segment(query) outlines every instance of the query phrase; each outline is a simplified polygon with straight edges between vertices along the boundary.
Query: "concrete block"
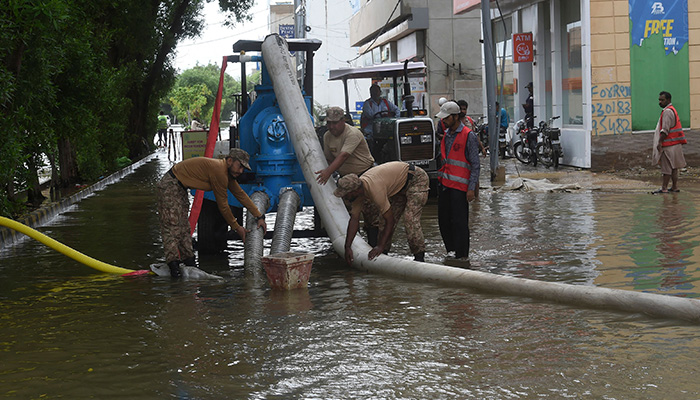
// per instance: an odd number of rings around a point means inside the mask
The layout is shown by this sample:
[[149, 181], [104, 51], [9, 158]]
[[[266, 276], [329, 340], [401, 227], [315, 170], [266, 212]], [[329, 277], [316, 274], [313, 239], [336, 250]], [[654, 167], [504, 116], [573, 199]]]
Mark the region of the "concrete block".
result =
[[615, 50], [615, 41], [610, 39], [610, 34], [597, 34], [591, 33], [591, 51], [604, 50]]
[[617, 83], [621, 85], [625, 85], [629, 86], [631, 81], [631, 73], [630, 66], [628, 65], [618, 65], [616, 71]]
[[622, 33], [629, 32], [629, 26], [630, 20], [628, 16], [623, 16], [625, 17], [614, 17], [615, 32], [618, 33]]
[[624, 16], [629, 17], [629, 1], [627, 0], [615, 0], [613, 3], [613, 15], [616, 16]]
[[591, 63], [592, 67], [615, 66], [616, 64], [616, 50], [607, 50], [605, 51], [591, 51]]
[[615, 36], [615, 48], [619, 50], [622, 49], [627, 49], [627, 51], [630, 47], [630, 37], [629, 33], [616, 33]]
[[690, 61], [689, 64], [689, 75], [691, 78], [700, 77], [700, 61]]
[[590, 12], [591, 18], [609, 17], [613, 15], [613, 4], [610, 2], [596, 2], [590, 4]]
[[[626, 65], [630, 65], [630, 51], [628, 50], [617, 50], [615, 53], [615, 60], [616, 64], [618, 67]], [[619, 76], [618, 74], [618, 78], [619, 80]]]
[[615, 17], [606, 17], [602, 18], [598, 18], [591, 18], [591, 32], [595, 32], [598, 34], [609, 34], [615, 32]]
[[502, 186], [504, 185], [506, 181], [505, 174], [505, 166], [503, 165], [498, 165], [494, 178], [491, 182], [493, 186]]
[[592, 80], [593, 84], [613, 83], [617, 82], [616, 71], [614, 67], [603, 67], [597, 68], [593, 67], [592, 70]]

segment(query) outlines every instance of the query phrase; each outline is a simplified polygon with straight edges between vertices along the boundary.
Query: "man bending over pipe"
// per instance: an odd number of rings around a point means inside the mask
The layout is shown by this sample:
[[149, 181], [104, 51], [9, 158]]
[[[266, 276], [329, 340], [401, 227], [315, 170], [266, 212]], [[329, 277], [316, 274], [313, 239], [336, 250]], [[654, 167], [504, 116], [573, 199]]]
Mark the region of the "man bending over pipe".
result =
[[345, 260], [350, 265], [354, 259], [351, 245], [358, 231], [360, 215], [365, 198], [376, 204], [382, 217], [380, 221], [380, 232], [378, 244], [369, 252], [368, 259], [373, 259], [380, 254], [389, 250], [396, 223], [403, 215], [408, 243], [416, 261], [424, 261], [425, 243], [420, 221], [423, 208], [427, 201], [429, 189], [429, 178], [426, 172], [419, 167], [415, 167], [404, 162], [394, 161], [371, 168], [359, 177], [355, 174], [348, 174], [339, 180], [334, 195], [345, 199], [351, 202], [350, 219], [347, 229], [345, 245]]
[[248, 152], [234, 147], [224, 159], [201, 157], [190, 158], [174, 165], [157, 184], [158, 194], [158, 209], [166, 261], [173, 278], [181, 277], [180, 262], [188, 266], [195, 266], [195, 262], [188, 218], [189, 203], [188, 189], [195, 189], [207, 191], [213, 190], [220, 213], [232, 229], [236, 231], [241, 239], [245, 241], [246, 231], [235, 219], [228, 204], [227, 188], [243, 206], [247, 208], [256, 219], [258, 227], [266, 231], [266, 223], [263, 215], [239, 185], [236, 179], [243, 173], [244, 168], [250, 170]]

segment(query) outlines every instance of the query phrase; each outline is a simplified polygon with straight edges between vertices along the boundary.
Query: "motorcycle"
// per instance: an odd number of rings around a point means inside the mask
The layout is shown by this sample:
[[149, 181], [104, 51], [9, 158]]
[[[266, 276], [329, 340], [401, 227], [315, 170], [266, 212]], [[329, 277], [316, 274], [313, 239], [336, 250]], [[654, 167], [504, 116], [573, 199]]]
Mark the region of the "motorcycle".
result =
[[531, 163], [536, 167], [537, 161], [536, 146], [538, 131], [535, 127], [531, 128], [527, 127], [527, 119], [521, 119], [515, 123], [514, 127], [515, 137], [515, 142], [513, 146], [513, 151], [516, 158], [521, 162], [525, 164]]
[[536, 154], [541, 163], [547, 167], [553, 166], [558, 169], [559, 159], [563, 154], [560, 142], [560, 129], [556, 128], [551, 128], [551, 125], [559, 116], [554, 117], [550, 118], [548, 122], [541, 121], [539, 125], [539, 132], [542, 134], [543, 138], [542, 142], [538, 143], [536, 147]]
[[479, 140], [485, 149], [489, 149], [488, 136], [488, 124], [483, 123], [485, 117], [481, 115], [477, 120], [473, 121], [473, 128], [472, 130], [476, 133]]
[[[489, 132], [488, 123], [483, 123], [485, 117], [481, 116], [474, 123], [474, 130], [478, 135], [480, 141], [485, 149], [489, 149], [490, 146], [489, 141]], [[505, 159], [508, 146], [506, 138], [507, 129], [502, 127], [499, 129], [498, 144], [498, 151], [500, 158]]]

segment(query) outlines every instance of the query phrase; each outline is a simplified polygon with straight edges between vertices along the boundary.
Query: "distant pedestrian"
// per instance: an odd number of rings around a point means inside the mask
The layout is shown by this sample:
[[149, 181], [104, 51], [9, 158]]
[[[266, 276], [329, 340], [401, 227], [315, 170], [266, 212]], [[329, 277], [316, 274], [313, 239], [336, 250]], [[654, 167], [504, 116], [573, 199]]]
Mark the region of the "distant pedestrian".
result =
[[192, 121], [190, 126], [190, 130], [194, 131], [199, 130], [206, 130], [206, 126], [201, 122], [199, 118], [195, 117]]
[[534, 106], [533, 87], [533, 83], [531, 82], [525, 85], [529, 92], [526, 102], [522, 104], [525, 114], [525, 118], [526, 126], [528, 127], [527, 136], [528, 145], [531, 151], [531, 155], [530, 155], [533, 166], [537, 165], [537, 155], [536, 149], [538, 132], [534, 129]]
[[506, 109], [501, 107], [499, 103], [500, 102], [496, 102], [497, 121], [499, 122], [499, 125], [501, 132], [505, 132], [509, 126], [510, 121], [509, 116]]
[[[662, 179], [662, 184], [661, 188], [653, 192], [654, 194], [673, 192], [679, 192], [678, 183], [678, 169], [686, 166], [686, 162], [682, 150], [682, 145], [687, 143], [685, 138], [677, 111], [671, 103], [672, 95], [665, 91], [659, 93], [659, 106], [663, 109], [654, 135], [653, 144], [653, 165], [661, 165]], [[668, 188], [669, 181], [671, 181], [671, 189]]]
[[161, 110], [158, 116], [157, 133], [158, 139], [156, 145], [159, 147], [165, 146], [166, 137], [168, 126], [169, 128], [168, 117]]

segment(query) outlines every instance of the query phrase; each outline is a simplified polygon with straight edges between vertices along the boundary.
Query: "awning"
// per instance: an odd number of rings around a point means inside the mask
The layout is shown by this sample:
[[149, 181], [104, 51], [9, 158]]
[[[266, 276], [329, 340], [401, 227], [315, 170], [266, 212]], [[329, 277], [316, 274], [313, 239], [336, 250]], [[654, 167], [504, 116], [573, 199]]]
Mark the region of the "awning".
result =
[[[404, 70], [404, 62], [399, 62], [397, 63], [388, 63], [376, 65], [368, 67], [344, 68], [332, 70], [329, 73], [329, 81], [336, 80], [371, 78], [377, 78], [398, 77], [403, 76]], [[426, 67], [423, 62], [408, 62], [407, 71], [410, 74], [424, 71]]]

